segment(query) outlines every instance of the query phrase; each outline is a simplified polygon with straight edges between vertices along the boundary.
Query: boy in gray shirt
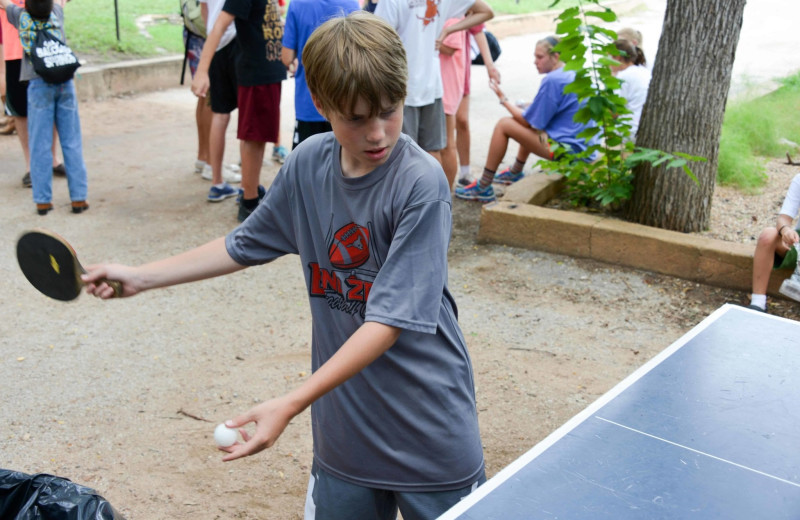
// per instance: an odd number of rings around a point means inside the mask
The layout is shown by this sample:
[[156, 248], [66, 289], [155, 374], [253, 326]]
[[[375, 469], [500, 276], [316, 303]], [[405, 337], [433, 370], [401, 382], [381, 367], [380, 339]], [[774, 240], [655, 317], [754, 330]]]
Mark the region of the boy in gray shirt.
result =
[[101, 279], [121, 280], [125, 297], [148, 289], [212, 277], [269, 262], [285, 254], [299, 254], [304, 270], [313, 321], [312, 355], [313, 375], [294, 391], [258, 405], [225, 424], [236, 429], [255, 422], [254, 434], [241, 429], [244, 441], [226, 449], [224, 460], [232, 460], [270, 448], [293, 417], [311, 405], [314, 456], [305, 518], [396, 518], [398, 508], [405, 519], [435, 518], [485, 480], [471, 362], [457, 320], [456, 306], [447, 286], [447, 252], [451, 228], [450, 191], [439, 164], [401, 132], [407, 75], [405, 52], [397, 34], [387, 23], [368, 13], [359, 12], [324, 23], [310, 38], [303, 53], [309, 87], [317, 109], [330, 121], [334, 132], [309, 137], [292, 153], [259, 206], [245, 222], [228, 235], [181, 255], [135, 268], [115, 265], [93, 266], [85, 278], [88, 293], [108, 299], [113, 291]]

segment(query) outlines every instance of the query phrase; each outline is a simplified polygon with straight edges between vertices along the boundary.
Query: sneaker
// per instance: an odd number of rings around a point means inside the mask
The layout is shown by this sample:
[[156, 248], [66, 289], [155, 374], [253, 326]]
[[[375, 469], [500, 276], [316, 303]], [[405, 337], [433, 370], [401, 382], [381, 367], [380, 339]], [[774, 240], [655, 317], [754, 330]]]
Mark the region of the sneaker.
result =
[[241, 183], [241, 175], [238, 171], [231, 168], [232, 165], [226, 165], [223, 169], [223, 181], [230, 183]]
[[[266, 193], [264, 186], [260, 185], [258, 187], [258, 196], [260, 202], [264, 197], [265, 197]], [[236, 203], [239, 204], [241, 201], [243, 193], [243, 188], [238, 188], [237, 193]]]
[[53, 210], [53, 204], [51, 203], [37, 203], [36, 205], [37, 209], [37, 213], [42, 216], [46, 215], [49, 211]]
[[194, 172], [197, 174], [202, 174], [204, 170], [204, 168], [208, 166], [208, 164], [204, 161], [200, 160], [196, 160], [194, 167], [195, 168]]
[[237, 219], [239, 223], [244, 222], [257, 207], [257, 206], [250, 210], [240, 203], [238, 206], [238, 210]]
[[32, 183], [31, 179], [30, 172], [26, 172], [22, 179], [22, 183], [23, 187], [27, 188], [31, 188], [32, 187]]
[[800, 301], [800, 263], [793, 274], [788, 278], [783, 281], [779, 288], [779, 293], [795, 301]]
[[463, 186], [465, 187], [471, 184], [474, 181], [469, 177], [461, 177], [463, 178], [459, 178], [457, 182], [459, 186]]
[[289, 152], [285, 146], [281, 145], [273, 147], [272, 160], [280, 164], [284, 163], [287, 156], [288, 156]]
[[518, 173], [512, 173], [509, 167], [507, 169], [499, 173], [495, 174], [493, 179], [493, 183], [503, 185], [510, 185], [522, 179], [526, 175], [522, 172]]
[[[223, 182], [230, 183], [237, 183], [241, 182], [241, 174], [231, 170], [226, 165], [223, 169], [222, 176]], [[206, 180], [213, 180], [213, 173], [210, 165], [206, 165], [203, 169], [202, 178]]]
[[[240, 188], [239, 192], [239, 196], [237, 197], [238, 209], [238, 213], [237, 218], [240, 223], [245, 221], [248, 216], [259, 206], [257, 205], [251, 209], [246, 208], [241, 202], [243, 192]], [[263, 186], [259, 185], [258, 188], [258, 195], [259, 205], [261, 201], [262, 201], [266, 194], [266, 190]]]
[[767, 313], [767, 310], [760, 307], [756, 305], [752, 304], [748, 305], [747, 304], [747, 308], [753, 310], [764, 313]]
[[465, 187], [456, 187], [455, 192], [455, 197], [466, 200], [479, 201], [483, 203], [494, 202], [496, 199], [493, 187], [490, 185], [483, 189], [481, 189], [476, 181]]
[[219, 187], [215, 186], [212, 186], [209, 191], [207, 198], [208, 201], [213, 202], [218, 202], [226, 199], [232, 197], [237, 196], [238, 190], [232, 187], [226, 182]]

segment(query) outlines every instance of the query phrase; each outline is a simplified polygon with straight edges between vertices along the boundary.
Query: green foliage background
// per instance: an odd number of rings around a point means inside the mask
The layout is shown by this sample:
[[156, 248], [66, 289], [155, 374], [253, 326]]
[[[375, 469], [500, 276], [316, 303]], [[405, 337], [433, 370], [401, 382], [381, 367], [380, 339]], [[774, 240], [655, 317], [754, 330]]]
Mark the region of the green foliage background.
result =
[[[118, 43], [116, 36], [114, 0], [71, 0], [65, 7], [65, 26], [69, 43], [79, 56], [111, 60], [128, 57], [147, 57], [179, 54], [183, 53], [182, 32], [182, 24], [178, 0], [118, 0], [120, 39]], [[147, 27], [148, 38], [137, 29], [135, 21], [141, 15], [178, 15], [173, 24], [165, 21]]]
[[784, 157], [788, 152], [794, 160], [799, 160], [797, 147], [786, 143], [785, 140], [800, 144], [800, 73], [781, 80], [782, 85], [778, 90], [754, 99], [732, 99], [726, 108], [721, 134], [717, 181], [723, 184], [736, 186], [746, 191], [756, 190], [766, 182], [765, 163], [767, 158]]

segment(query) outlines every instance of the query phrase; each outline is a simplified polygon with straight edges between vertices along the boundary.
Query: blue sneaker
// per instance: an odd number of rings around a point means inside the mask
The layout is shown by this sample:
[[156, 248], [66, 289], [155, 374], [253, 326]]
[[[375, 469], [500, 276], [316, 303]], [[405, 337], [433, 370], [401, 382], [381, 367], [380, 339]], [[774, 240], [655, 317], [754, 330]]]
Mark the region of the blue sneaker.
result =
[[511, 172], [510, 168], [508, 168], [500, 173], [496, 173], [493, 179], [493, 183], [503, 185], [510, 185], [522, 179], [526, 175], [522, 172], [518, 173]]
[[491, 185], [481, 189], [479, 186], [477, 181], [476, 181], [465, 187], [455, 187], [455, 197], [466, 200], [477, 201], [484, 203], [492, 202], [496, 200], [494, 190]]
[[208, 201], [213, 202], [219, 202], [227, 198], [233, 197], [237, 195], [238, 191], [227, 183], [223, 183], [220, 187], [212, 186], [209, 191], [207, 198]]
[[289, 153], [288, 149], [282, 145], [278, 145], [273, 148], [272, 159], [279, 164], [284, 164], [285, 160]]

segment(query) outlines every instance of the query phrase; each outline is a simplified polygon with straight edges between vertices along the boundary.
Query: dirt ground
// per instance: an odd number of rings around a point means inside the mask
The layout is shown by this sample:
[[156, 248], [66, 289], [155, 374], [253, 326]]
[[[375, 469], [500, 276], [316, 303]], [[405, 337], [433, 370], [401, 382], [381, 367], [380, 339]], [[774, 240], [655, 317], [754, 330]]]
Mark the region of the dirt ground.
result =
[[[80, 108], [90, 182], [89, 213], [71, 215], [65, 180], [54, 180], [54, 211], [45, 217], [36, 216], [30, 193], [19, 182], [26, 169], [15, 137], [0, 137], [0, 243], [5, 244], [0, 260], [4, 296], [0, 302], [0, 381], [4, 381], [0, 414], [0, 467], [30, 473], [47, 472], [96, 489], [130, 520], [299, 519], [302, 511], [312, 453], [308, 411], [295, 418], [274, 447], [249, 459], [224, 464], [211, 436], [215, 425], [263, 400], [293, 388], [309, 375], [310, 324], [301, 267], [295, 256], [219, 279], [142, 294], [132, 299], [104, 302], [85, 296], [66, 304], [46, 299], [29, 286], [16, 264], [14, 245], [21, 231], [42, 226], [67, 236], [85, 262], [110, 261], [137, 264], [176, 253], [226, 233], [236, 225], [234, 201], [210, 204], [205, 199], [209, 184], [191, 171], [196, 151], [193, 126], [194, 100], [186, 88], [82, 104]], [[478, 403], [488, 476], [495, 474], [726, 302], [744, 302], [747, 295], [650, 273], [556, 255], [475, 243], [481, 205], [455, 200], [449, 277], [474, 365]], [[473, 166], [482, 163], [493, 123], [504, 114], [479, 76], [473, 78]], [[509, 96], [515, 99], [534, 91], [538, 80], [533, 72], [509, 66], [503, 69]], [[504, 42], [505, 62], [530, 63], [530, 41], [509, 39]], [[292, 126], [291, 83], [284, 83], [282, 136], [288, 144]], [[773, 300], [773, 313], [797, 319], [799, 305]], [[228, 133], [227, 162], [238, 161], [234, 119]], [[278, 170], [269, 160], [261, 172], [266, 185]], [[774, 215], [773, 199], [748, 201]]]
[[[211, 438], [214, 425], [300, 383], [309, 373], [310, 323], [300, 267], [295, 256], [224, 278], [144, 294], [128, 300], [102, 302], [86, 296], [67, 304], [45, 299], [27, 284], [16, 264], [13, 244], [22, 230], [45, 226], [69, 238], [85, 261], [143, 262], [175, 253], [229, 231], [236, 224], [233, 200], [211, 205], [204, 200], [209, 184], [193, 173], [192, 99], [186, 90], [178, 90], [84, 104], [81, 111], [91, 184], [90, 212], [71, 215], [64, 179], [54, 180], [55, 210], [46, 217], [37, 216], [28, 191], [19, 184], [24, 168], [15, 138], [0, 138], [1, 242], [7, 246], [0, 260], [5, 296], [2, 300], [0, 379], [5, 382], [0, 417], [0, 467], [30, 473], [47, 472], [94, 488], [129, 519], [300, 519], [311, 458], [309, 413], [295, 419], [272, 449], [243, 461], [223, 464]], [[460, 319], [474, 362], [478, 401], [488, 474], [493, 475], [727, 301], [742, 301], [745, 295], [658, 275], [544, 253], [476, 244], [480, 205], [455, 201], [449, 282], [460, 308]], [[772, 310], [795, 318], [795, 307], [785, 302]], [[271, 162], [262, 171], [267, 184], [278, 170]], [[227, 148], [235, 156], [233, 133]]]

